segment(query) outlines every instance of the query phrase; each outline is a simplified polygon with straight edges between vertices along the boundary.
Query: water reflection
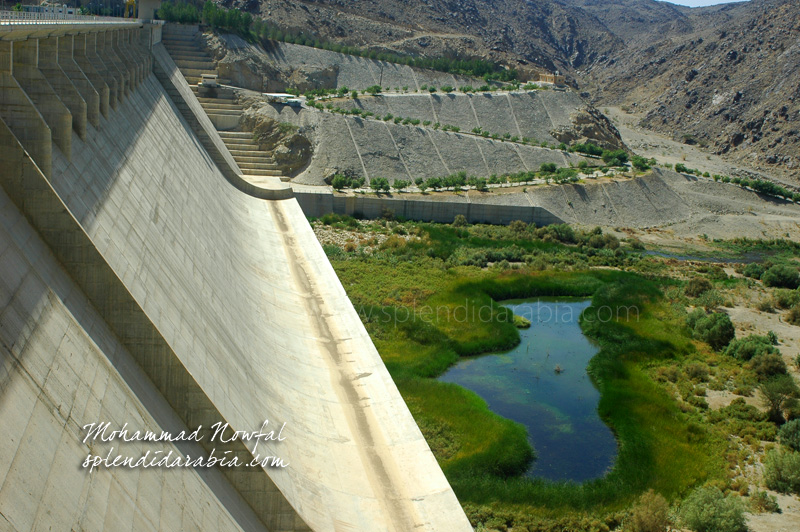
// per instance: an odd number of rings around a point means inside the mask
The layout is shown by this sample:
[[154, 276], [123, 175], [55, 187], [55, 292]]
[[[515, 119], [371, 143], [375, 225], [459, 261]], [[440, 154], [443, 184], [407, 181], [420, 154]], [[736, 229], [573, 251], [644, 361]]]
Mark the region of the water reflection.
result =
[[510, 301], [505, 304], [516, 313], [531, 320], [532, 327], [520, 330], [521, 342], [514, 350], [503, 353], [463, 359], [440, 377], [441, 381], [456, 383], [470, 389], [486, 400], [492, 411], [526, 426], [530, 441], [537, 453], [537, 459], [528, 472], [528, 476], [557, 480], [583, 481], [603, 476], [613, 464], [617, 449], [614, 435], [596, 414], [599, 394], [586, 372], [586, 366], [598, 350], [582, 333], [578, 321], [581, 312], [591, 304], [589, 300], [540, 299], [535, 301]]

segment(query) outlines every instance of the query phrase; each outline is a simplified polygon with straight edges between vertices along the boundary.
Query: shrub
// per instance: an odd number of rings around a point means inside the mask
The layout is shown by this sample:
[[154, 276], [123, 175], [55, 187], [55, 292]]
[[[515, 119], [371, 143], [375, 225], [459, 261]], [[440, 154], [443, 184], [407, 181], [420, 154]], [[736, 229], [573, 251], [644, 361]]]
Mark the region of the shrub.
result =
[[404, 179], [396, 179], [394, 183], [392, 183], [392, 188], [399, 192], [405, 188], [408, 188], [411, 184], [411, 182]]
[[711, 283], [706, 279], [702, 278], [692, 278], [687, 284], [684, 290], [685, 294], [690, 297], [696, 297], [707, 291], [711, 289], [712, 287]]
[[687, 324], [692, 330], [694, 338], [701, 340], [709, 344], [713, 348], [718, 351], [726, 347], [735, 336], [735, 330], [727, 314], [721, 313], [711, 313], [707, 314], [703, 309], [696, 309], [687, 317]]
[[764, 491], [758, 491], [751, 496], [751, 502], [750, 500], [752, 511], [758, 513], [782, 513], [775, 496], [771, 495]]
[[625, 530], [632, 532], [664, 532], [670, 523], [669, 516], [669, 506], [665, 498], [661, 495], [656, 493], [651, 489], [642, 495], [637, 502], [632, 508], [629, 516], [625, 523]]
[[800, 453], [780, 451], [774, 449], [768, 452], [764, 460], [764, 479], [767, 487], [776, 491], [783, 493], [800, 493]]
[[800, 291], [779, 288], [781, 289], [775, 289], [773, 293], [772, 299], [775, 306], [782, 309], [788, 309], [799, 303], [800, 303]]
[[366, 92], [371, 94], [374, 95], [381, 93], [382, 89], [380, 85], [375, 85], [368, 87], [366, 90]]
[[162, 20], [173, 22], [192, 24], [196, 23], [200, 21], [200, 13], [196, 6], [188, 3], [180, 2], [175, 3], [169, 2], [163, 2], [157, 12], [158, 17]]
[[796, 289], [800, 284], [800, 274], [796, 268], [785, 265], [775, 265], [761, 275], [761, 280], [766, 286], [783, 288]]
[[783, 445], [794, 451], [800, 451], [800, 419], [795, 419], [782, 426], [779, 432], [780, 442]]
[[595, 156], [601, 156], [603, 153], [603, 149], [591, 143], [584, 144], [577, 144], [572, 147], [575, 151]]
[[704, 487], [696, 490], [680, 505], [679, 516], [682, 525], [696, 532], [746, 532], [747, 528], [744, 513], [744, 509], [741, 501], [731, 496], [726, 497], [717, 487]]
[[753, 357], [749, 364], [750, 369], [755, 373], [760, 380], [766, 380], [777, 375], [787, 374], [787, 367], [779, 353], [764, 353]]
[[797, 304], [790, 309], [785, 318], [788, 323], [795, 325], [800, 325], [800, 304]]
[[554, 163], [542, 163], [540, 167], [540, 172], [545, 173], [555, 173], [557, 170], [557, 165]]
[[624, 150], [603, 150], [601, 157], [605, 163], [609, 166], [621, 166], [625, 164], [628, 160], [628, 153]]
[[760, 279], [764, 272], [765, 272], [765, 268], [761, 264], [757, 263], [751, 263], [746, 266], [743, 272], [744, 275], [751, 278]]
[[455, 227], [462, 227], [467, 225], [467, 221], [464, 215], [460, 214], [459, 214], [457, 215], [456, 215], [452, 224]]
[[699, 381], [703, 382], [708, 380], [709, 372], [708, 366], [704, 364], [696, 362], [694, 362], [687, 365], [684, 370], [686, 374], [690, 379]]
[[689, 173], [688, 169], [685, 165], [681, 163], [677, 163], [674, 168], [676, 172], [683, 173]]
[[390, 187], [389, 183], [386, 178], [380, 177], [375, 177], [370, 180], [370, 187], [377, 193], [381, 191], [389, 192]]
[[778, 352], [772, 343], [769, 337], [756, 335], [749, 335], [748, 337], [732, 340], [725, 351], [726, 355], [736, 358], [742, 361], [749, 361], [755, 357], [760, 355]]
[[512, 232], [517, 233], [522, 233], [526, 231], [529, 225], [525, 222], [520, 220], [515, 220], [509, 223], [509, 228]]

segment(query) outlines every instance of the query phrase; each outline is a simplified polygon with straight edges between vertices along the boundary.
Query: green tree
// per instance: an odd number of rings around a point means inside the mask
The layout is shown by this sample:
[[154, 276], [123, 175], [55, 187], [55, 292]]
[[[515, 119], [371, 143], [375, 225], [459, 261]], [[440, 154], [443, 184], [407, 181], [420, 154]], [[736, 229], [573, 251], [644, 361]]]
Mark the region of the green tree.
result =
[[406, 180], [395, 180], [393, 184], [392, 183], [392, 188], [393, 188], [398, 192], [406, 188], [410, 185], [410, 182]]
[[768, 407], [768, 413], [771, 420], [779, 424], [784, 422], [783, 412], [787, 409], [795, 407], [797, 404], [798, 388], [791, 376], [785, 374], [779, 375], [763, 383], [760, 388]]
[[687, 316], [687, 324], [692, 330], [694, 337], [708, 343], [713, 348], [718, 351], [726, 347], [735, 336], [735, 330], [731, 321], [727, 314], [723, 313], [713, 313], [707, 314], [703, 309], [697, 309]]
[[554, 163], [542, 163], [540, 167], [540, 172], [545, 173], [555, 173], [557, 170], [557, 165]]
[[331, 184], [335, 190], [340, 191], [350, 185], [350, 180], [345, 176], [340, 174], [336, 174], [333, 178]]
[[376, 194], [382, 191], [388, 192], [390, 188], [390, 185], [387, 179], [382, 177], [375, 177], [370, 180], [370, 186], [376, 193]]
[[644, 171], [650, 169], [649, 161], [645, 158], [640, 156], [634, 155], [631, 159], [632, 166], [636, 169], [640, 171]]

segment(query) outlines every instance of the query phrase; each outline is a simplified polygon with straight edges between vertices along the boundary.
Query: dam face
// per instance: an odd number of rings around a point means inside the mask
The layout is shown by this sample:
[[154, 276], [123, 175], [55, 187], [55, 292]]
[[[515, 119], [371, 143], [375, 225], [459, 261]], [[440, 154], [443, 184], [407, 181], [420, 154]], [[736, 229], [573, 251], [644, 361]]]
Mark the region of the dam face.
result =
[[[14, 530], [370, 530], [472, 530], [464, 513], [397, 390], [296, 201], [278, 179], [257, 190], [245, 184], [218, 137], [204, 125], [184, 81], [173, 76], [160, 40], [161, 26], [136, 21], [76, 19], [70, 22], [22, 21], [0, 26], [0, 428], [0, 528]], [[240, 465], [207, 467], [110, 466], [91, 457], [209, 457], [238, 458]], [[89, 428], [107, 422], [111, 430], [188, 434], [202, 426], [195, 439], [148, 441], [90, 437]], [[244, 442], [235, 432], [270, 434]], [[212, 427], [228, 427], [222, 438]]]

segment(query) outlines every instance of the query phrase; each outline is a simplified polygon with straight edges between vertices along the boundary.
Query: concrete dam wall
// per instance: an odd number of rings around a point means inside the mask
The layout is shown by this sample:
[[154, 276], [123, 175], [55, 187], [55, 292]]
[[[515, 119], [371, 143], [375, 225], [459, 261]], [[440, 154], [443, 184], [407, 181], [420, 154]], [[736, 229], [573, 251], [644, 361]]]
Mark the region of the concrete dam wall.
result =
[[[294, 198], [274, 202], [245, 194], [230, 183], [184, 116], [193, 106], [176, 107], [181, 90], [167, 92], [152, 72], [159, 27], [120, 21], [118, 26], [48, 29], [49, 39], [36, 39], [36, 28], [17, 28], [16, 40], [0, 40], [0, 272], [0, 425], [5, 430], [0, 440], [0, 519], [5, 530], [66, 529], [140, 530], [468, 530], [472, 529]], [[232, 431], [258, 431], [266, 423], [284, 438], [259, 442], [258, 455], [280, 457], [287, 467], [141, 469], [100, 467], [91, 473], [80, 465], [88, 455], [124, 454], [137, 458], [147, 451], [196, 456], [216, 451], [248, 462], [254, 455], [253, 444], [200, 442], [124, 443], [86, 439], [86, 424], [108, 421], [113, 428], [178, 432], [222, 422]]]

